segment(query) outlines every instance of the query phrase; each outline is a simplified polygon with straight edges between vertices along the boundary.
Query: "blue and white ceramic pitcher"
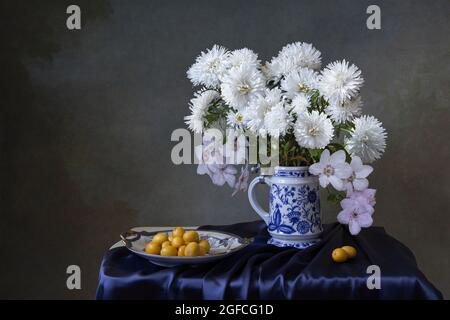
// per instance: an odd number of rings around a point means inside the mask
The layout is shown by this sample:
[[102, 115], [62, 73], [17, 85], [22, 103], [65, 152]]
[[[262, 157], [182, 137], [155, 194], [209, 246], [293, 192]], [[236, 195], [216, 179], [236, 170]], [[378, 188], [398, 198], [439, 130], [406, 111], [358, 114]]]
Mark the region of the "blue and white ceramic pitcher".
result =
[[[267, 242], [276, 246], [285, 247], [290, 246], [298, 248], [306, 248], [319, 241], [323, 229], [321, 221], [319, 191], [319, 182], [317, 177], [312, 175], [308, 171], [308, 167], [275, 167], [274, 176], [260, 176], [256, 178], [249, 184], [248, 195], [250, 203], [253, 208], [262, 218], [268, 226], [268, 230], [272, 238]], [[267, 184], [270, 188], [269, 213], [262, 209], [255, 197], [255, 186], [260, 183]]]

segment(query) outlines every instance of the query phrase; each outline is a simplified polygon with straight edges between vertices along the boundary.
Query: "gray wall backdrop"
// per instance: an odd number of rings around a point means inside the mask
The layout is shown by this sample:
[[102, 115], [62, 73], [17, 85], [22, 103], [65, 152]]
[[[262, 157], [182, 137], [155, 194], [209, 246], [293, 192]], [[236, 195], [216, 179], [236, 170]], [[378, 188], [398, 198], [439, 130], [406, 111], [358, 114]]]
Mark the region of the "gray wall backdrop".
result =
[[[323, 54], [324, 64], [344, 57], [362, 68], [366, 82], [362, 92], [366, 111], [381, 120], [389, 133], [387, 152], [376, 164], [370, 183], [378, 189], [375, 222], [413, 250], [424, 273], [446, 296], [450, 298], [450, 271], [449, 199], [450, 195], [449, 140], [449, 24], [450, 1], [440, 1], [264, 1], [166, 1], [81, 0], [77, 1], [2, 1], [0, 12], [2, 24], [1, 141], [2, 203], [0, 229], [2, 261], [0, 265], [0, 298], [94, 298], [99, 265], [106, 249], [117, 240], [120, 232], [134, 225], [180, 225], [225, 224], [258, 219], [250, 208], [245, 193], [230, 199], [231, 189], [213, 186], [206, 177], [196, 175], [194, 166], [175, 166], [170, 162], [171, 131], [184, 126], [183, 118], [188, 112], [187, 104], [192, 94], [192, 88], [185, 76], [186, 70], [200, 51], [217, 43], [232, 49], [246, 46], [255, 50], [263, 60], [269, 59], [286, 43], [296, 41], [312, 42]], [[82, 31], [68, 31], [65, 26], [65, 8], [73, 2], [82, 7]], [[65, 288], [66, 268], [71, 263], [82, 267], [82, 291], [70, 291]], [[382, 12], [382, 30], [372, 31], [366, 28], [366, 7], [378, 3]], [[328, 205], [324, 209], [325, 221], [334, 221], [338, 208]]]

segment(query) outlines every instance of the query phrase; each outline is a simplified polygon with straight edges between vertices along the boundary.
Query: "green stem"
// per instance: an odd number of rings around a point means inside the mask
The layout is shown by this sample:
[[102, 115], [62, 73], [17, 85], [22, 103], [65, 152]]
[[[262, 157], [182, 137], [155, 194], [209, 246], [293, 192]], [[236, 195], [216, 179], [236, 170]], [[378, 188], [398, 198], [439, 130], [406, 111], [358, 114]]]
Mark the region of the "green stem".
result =
[[354, 132], [352, 130], [342, 127], [341, 126], [340, 130], [349, 133], [347, 134], [351, 134]]

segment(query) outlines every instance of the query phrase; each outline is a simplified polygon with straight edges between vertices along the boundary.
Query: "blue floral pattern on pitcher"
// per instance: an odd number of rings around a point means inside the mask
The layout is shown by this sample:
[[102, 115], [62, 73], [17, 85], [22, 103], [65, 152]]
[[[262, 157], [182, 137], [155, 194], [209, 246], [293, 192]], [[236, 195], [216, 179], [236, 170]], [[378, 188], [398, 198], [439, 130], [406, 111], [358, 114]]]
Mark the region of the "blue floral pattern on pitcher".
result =
[[271, 215], [268, 227], [269, 231], [287, 234], [291, 234], [297, 232], [301, 234], [315, 234], [322, 232], [322, 226], [320, 214], [320, 201], [318, 196], [319, 186], [311, 186], [307, 184], [291, 185], [280, 185], [273, 183], [271, 188], [270, 199], [270, 209]]
[[278, 168], [276, 174], [276, 176], [281, 177], [301, 177], [305, 178], [306, 177], [312, 176], [314, 175], [310, 174], [308, 170], [304, 170], [303, 168], [292, 168], [286, 167], [288, 168]]
[[[267, 225], [269, 233], [273, 237], [267, 242], [277, 246], [287, 247], [305, 248], [319, 241], [322, 230], [322, 224], [320, 210], [319, 182], [317, 177], [311, 175], [308, 171], [308, 167], [276, 167], [274, 176], [261, 176], [254, 179], [249, 187], [249, 199], [252, 206], [259, 215], [263, 218]], [[270, 187], [269, 200], [269, 212], [265, 212], [255, 199], [254, 188], [257, 183], [262, 183], [266, 184]]]

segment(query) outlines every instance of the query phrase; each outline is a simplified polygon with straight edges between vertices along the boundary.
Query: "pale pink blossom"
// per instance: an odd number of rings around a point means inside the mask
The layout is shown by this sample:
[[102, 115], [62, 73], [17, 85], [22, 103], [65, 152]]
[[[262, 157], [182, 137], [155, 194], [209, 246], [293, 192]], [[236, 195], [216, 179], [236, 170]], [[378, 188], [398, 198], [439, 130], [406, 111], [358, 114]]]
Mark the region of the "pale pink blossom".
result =
[[197, 168], [197, 174], [199, 175], [203, 175], [207, 174], [210, 178], [212, 174], [212, 173], [210, 169], [209, 170], [208, 165], [204, 164], [199, 164]]
[[346, 163], [346, 156], [345, 151], [341, 150], [334, 152], [330, 157], [330, 153], [328, 149], [325, 149], [322, 153], [320, 158], [320, 162], [315, 163], [309, 167], [309, 172], [314, 175], [318, 175], [320, 184], [323, 188], [327, 187], [329, 183], [337, 190], [341, 191], [345, 190], [345, 185], [343, 179], [348, 179], [352, 173], [352, 169], [348, 163]]
[[207, 165], [212, 164], [224, 164], [224, 149], [223, 145], [217, 143], [211, 142], [203, 142], [203, 144], [195, 146], [194, 150], [196, 158], [198, 159], [198, 163]]
[[219, 164], [215, 165], [208, 165], [208, 169], [210, 170], [211, 174], [210, 176], [214, 185], [223, 186], [226, 182], [230, 187], [234, 187], [236, 179], [235, 174], [237, 173], [237, 169], [232, 165]]
[[356, 199], [362, 203], [368, 203], [371, 207], [375, 206], [376, 202], [375, 196], [376, 194], [376, 189], [366, 189], [362, 191], [352, 191], [347, 193], [347, 197], [350, 197]]
[[350, 165], [353, 171], [349, 178], [345, 181], [347, 190], [352, 191], [350, 190], [362, 191], [368, 188], [369, 184], [367, 177], [372, 173], [373, 169], [370, 165], [363, 165], [363, 164], [359, 156], [353, 156]]
[[366, 228], [371, 226], [373, 222], [372, 215], [374, 211], [373, 205], [375, 204], [375, 196], [376, 190], [372, 189], [367, 189], [363, 191], [357, 191], [349, 192], [346, 198], [341, 201], [341, 206], [343, 210], [338, 214], [337, 219], [341, 224], [349, 224], [349, 230], [352, 235], [357, 235], [361, 230], [361, 228]]
[[242, 190], [242, 191], [246, 191], [248, 187], [248, 182], [250, 174], [250, 170], [248, 168], [248, 163], [246, 166], [241, 167], [241, 173], [234, 187], [234, 191], [232, 195], [233, 196], [238, 192]]

